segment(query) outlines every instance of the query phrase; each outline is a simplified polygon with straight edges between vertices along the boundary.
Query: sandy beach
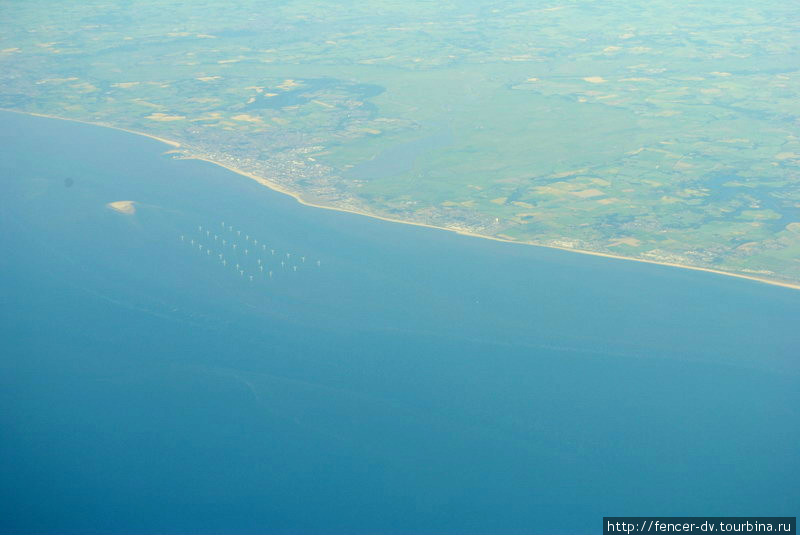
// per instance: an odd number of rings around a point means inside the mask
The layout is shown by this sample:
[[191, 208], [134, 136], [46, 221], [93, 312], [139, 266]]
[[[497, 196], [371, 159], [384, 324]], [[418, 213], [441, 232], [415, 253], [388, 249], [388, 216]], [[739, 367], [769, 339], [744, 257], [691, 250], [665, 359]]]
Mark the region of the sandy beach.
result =
[[[520, 245], [542, 247], [576, 253], [637, 262], [659, 265], [723, 275], [796, 290], [800, 290], [800, 283], [796, 284], [760, 277], [715, 269], [625, 256], [595, 251], [569, 248], [552, 245], [517, 241], [494, 236], [489, 236], [478, 234], [462, 229], [444, 227], [422, 223], [391, 218], [360, 211], [313, 203], [305, 200], [297, 193], [267, 179], [229, 165], [202, 157], [189, 155], [185, 158], [204, 161], [224, 168], [230, 171], [251, 179], [273, 190], [290, 196], [303, 205], [328, 210], [350, 213], [394, 223], [411, 225], [447, 231], [467, 236]], [[176, 148], [181, 147], [181, 143], [154, 135], [106, 124], [79, 120], [9, 109], [2, 109], [6, 111], [27, 115], [68, 121], [95, 126], [110, 128], [150, 138]], [[118, 203], [110, 203], [109, 206], [123, 213], [132, 213], [111, 205]], [[118, 201], [123, 204], [131, 201]], [[131, 203], [130, 208], [134, 209]]]

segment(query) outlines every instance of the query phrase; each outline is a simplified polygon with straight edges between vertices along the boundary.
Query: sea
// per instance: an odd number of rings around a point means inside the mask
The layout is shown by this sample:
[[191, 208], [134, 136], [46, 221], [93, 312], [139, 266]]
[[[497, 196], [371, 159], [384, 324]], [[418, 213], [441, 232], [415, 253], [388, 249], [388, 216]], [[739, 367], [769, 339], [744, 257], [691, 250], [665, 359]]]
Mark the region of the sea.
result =
[[[495, 241], [309, 206], [209, 162], [175, 158], [160, 141], [103, 127], [3, 112], [0, 124], [0, 533], [89, 533], [462, 534], [601, 533], [603, 516], [796, 516], [800, 502], [800, 291], [709, 273]], [[133, 215], [114, 210], [107, 203], [133, 200]]]

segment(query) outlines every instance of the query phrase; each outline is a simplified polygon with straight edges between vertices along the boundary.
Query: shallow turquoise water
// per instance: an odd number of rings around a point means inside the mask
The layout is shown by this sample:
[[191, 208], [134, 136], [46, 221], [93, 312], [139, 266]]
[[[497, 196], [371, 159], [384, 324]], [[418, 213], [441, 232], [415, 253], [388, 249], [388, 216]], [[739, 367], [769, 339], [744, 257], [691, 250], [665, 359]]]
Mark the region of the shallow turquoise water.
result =
[[[0, 529], [29, 532], [520, 533], [600, 532], [602, 515], [796, 515], [800, 402], [797, 321], [800, 316], [800, 292], [704, 273], [493, 242], [307, 207], [209, 163], [170, 160], [159, 142], [108, 129], [4, 113], [0, 117], [1, 326], [0, 331]], [[242, 254], [243, 237], [222, 229], [222, 221], [277, 251]], [[138, 202], [134, 217], [115, 213], [104, 204], [129, 198]], [[236, 254], [205, 236], [205, 228], [240, 245]], [[247, 270], [244, 276], [219, 263], [218, 252]], [[186, 242], [193, 239], [216, 251], [209, 255]], [[257, 269], [257, 260], [273, 268], [272, 280]]]

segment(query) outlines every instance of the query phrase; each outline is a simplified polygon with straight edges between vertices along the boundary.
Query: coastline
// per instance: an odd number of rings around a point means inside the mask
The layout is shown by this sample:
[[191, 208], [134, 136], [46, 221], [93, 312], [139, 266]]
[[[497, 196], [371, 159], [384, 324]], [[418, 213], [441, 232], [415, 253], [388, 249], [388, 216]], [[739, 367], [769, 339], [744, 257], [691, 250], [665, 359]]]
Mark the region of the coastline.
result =
[[146, 133], [127, 129], [109, 124], [66, 118], [57, 116], [32, 112], [28, 112], [5, 108], [0, 108], [0, 111], [15, 113], [25, 115], [72, 122], [94, 126], [108, 128], [133, 134], [150, 138], [177, 148], [182, 145], [178, 142]]
[[[461, 235], [512, 244], [539, 247], [595, 256], [673, 267], [722, 275], [796, 290], [800, 290], [800, 283], [791, 283], [754, 276], [703, 267], [624, 256], [601, 252], [505, 239], [500, 237], [478, 234], [463, 229], [443, 227], [429, 224], [386, 217], [361, 211], [318, 204], [305, 200], [297, 193], [289, 190], [279, 184], [272, 182], [265, 178], [217, 161], [199, 156], [189, 155], [182, 159], [191, 159], [203, 161], [219, 166], [227, 170], [251, 179], [277, 192], [290, 196], [302, 205], [322, 209], [359, 215], [389, 222], [423, 227], [456, 233]], [[94, 126], [109, 128], [149, 138], [176, 148], [182, 147], [181, 143], [154, 135], [107, 124], [60, 117], [51, 115], [10, 109], [0, 108], [3, 111], [32, 116], [67, 121]]]

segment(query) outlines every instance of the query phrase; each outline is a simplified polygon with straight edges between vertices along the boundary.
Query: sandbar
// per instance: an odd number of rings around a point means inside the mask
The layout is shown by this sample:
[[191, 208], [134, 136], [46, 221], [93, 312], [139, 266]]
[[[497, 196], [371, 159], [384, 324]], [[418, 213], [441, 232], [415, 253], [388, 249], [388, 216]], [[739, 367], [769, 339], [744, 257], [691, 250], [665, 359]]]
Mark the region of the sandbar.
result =
[[131, 215], [135, 214], [136, 210], [134, 201], [126, 200], [121, 201], [117, 201], [108, 203], [107, 206], [120, 213], [127, 215]]

